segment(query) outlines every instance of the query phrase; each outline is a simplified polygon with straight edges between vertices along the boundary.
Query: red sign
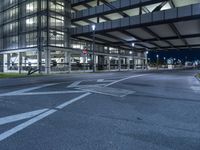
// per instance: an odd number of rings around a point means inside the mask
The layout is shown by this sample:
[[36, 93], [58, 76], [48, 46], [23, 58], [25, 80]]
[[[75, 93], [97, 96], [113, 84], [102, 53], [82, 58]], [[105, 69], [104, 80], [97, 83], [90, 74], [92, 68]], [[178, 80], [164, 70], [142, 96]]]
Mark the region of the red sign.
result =
[[83, 48], [83, 53], [84, 55], [88, 54], [88, 52], [86, 48], [84, 50]]

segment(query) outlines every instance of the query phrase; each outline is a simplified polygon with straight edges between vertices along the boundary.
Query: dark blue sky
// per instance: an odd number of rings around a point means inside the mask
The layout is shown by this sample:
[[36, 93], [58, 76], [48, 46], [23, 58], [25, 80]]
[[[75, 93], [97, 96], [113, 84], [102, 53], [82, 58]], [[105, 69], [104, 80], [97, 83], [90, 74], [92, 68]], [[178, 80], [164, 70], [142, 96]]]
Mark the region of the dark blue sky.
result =
[[193, 61], [199, 59], [200, 61], [200, 47], [199, 49], [195, 49], [191, 50], [190, 49], [186, 50], [175, 50], [161, 51], [157, 52], [159, 51], [150, 51], [148, 55], [148, 59], [149, 58], [152, 60], [156, 60], [156, 55], [158, 54], [160, 59], [163, 59], [165, 56], [167, 60], [169, 58], [174, 58], [179, 59], [183, 61], [185, 61], [187, 58], [187, 61]]

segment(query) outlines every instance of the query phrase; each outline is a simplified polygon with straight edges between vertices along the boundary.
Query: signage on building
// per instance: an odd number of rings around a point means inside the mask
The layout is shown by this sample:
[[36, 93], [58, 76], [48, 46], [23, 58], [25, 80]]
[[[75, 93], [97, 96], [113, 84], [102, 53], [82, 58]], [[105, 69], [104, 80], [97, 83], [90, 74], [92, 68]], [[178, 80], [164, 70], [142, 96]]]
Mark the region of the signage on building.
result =
[[83, 52], [84, 55], [87, 55], [88, 53], [88, 51], [85, 47], [82, 52]]

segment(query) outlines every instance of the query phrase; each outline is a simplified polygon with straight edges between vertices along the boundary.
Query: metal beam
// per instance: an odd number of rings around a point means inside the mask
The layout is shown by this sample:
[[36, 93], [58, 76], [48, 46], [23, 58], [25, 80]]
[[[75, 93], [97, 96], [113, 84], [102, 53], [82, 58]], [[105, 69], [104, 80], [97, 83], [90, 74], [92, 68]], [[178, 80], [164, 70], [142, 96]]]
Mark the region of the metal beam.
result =
[[184, 39], [182, 37], [180, 33], [176, 27], [173, 23], [170, 23], [169, 25], [170, 27], [173, 31], [178, 37], [181, 41], [182, 40], [187, 47], [190, 48], [188, 42]]
[[[143, 40], [139, 37], [127, 31], [123, 30], [124, 31], [119, 31], [122, 33], [128, 36], [135, 37], [133, 38], [138, 39], [139, 42], [143, 42]], [[149, 44], [153, 45], [157, 48], [162, 48], [160, 46], [155, 43], [149, 42]], [[131, 41], [134, 42], [138, 42], [136, 41]]]
[[165, 1], [163, 2], [152, 11], [153, 12], [160, 11], [163, 7], [164, 6], [169, 2], [167, 1]]
[[73, 20], [71, 21], [76, 21], [85, 19], [92, 18], [98, 16], [100, 16], [113, 13], [117, 13], [122, 12], [123, 14], [120, 14], [123, 16], [124, 15], [124, 17], [127, 17], [130, 16], [123, 12], [125, 10], [132, 9], [148, 5], [157, 3], [162, 2], [163, 2], [163, 0], [159, 0], [147, 1], [142, 2], [138, 4], [135, 4], [124, 7], [118, 8], [113, 7], [110, 3], [107, 2], [104, 1], [106, 0], [101, 0], [102, 3], [102, 1], [105, 2], [105, 6], [106, 4], [107, 3], [112, 6], [109, 7], [112, 7], [111, 10], [103, 12], [101, 12], [97, 14], [90, 15], [78, 18], [71, 19]]
[[108, 37], [122, 42], [123, 44], [124, 45], [130, 47], [132, 47], [128, 44], [130, 43], [127, 43], [127, 41], [112, 35], [111, 35], [107, 33], [103, 33], [105, 34], [100, 34], [106, 37]]
[[80, 2], [74, 3], [73, 4], [72, 2], [71, 7], [74, 7], [85, 4], [86, 3], [88, 3], [93, 1], [95, 0], [85, 0]]
[[[155, 33], [150, 29], [146, 27], [141, 28], [146, 32], [150, 34], [150, 35], [154, 37], [159, 41], [161, 41], [161, 38], [159, 37], [160, 36]], [[163, 40], [163, 42], [164, 42], [168, 44], [173, 48], [175, 48], [173, 44], [168, 41]]]
[[[105, 0], [100, 0], [102, 3], [106, 5], [113, 10], [117, 9], [111, 4]], [[128, 17], [130, 16], [121, 11], [118, 11], [120, 12], [116, 12], [118, 13], [122, 16], [124, 17]]]

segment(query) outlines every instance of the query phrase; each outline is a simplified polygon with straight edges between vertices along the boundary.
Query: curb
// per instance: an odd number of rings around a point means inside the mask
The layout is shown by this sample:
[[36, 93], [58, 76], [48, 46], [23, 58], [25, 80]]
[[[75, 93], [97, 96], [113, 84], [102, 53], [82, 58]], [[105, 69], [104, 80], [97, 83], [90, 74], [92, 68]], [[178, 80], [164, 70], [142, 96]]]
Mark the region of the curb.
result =
[[200, 78], [198, 73], [197, 75], [196, 73], [195, 77], [200, 83]]

